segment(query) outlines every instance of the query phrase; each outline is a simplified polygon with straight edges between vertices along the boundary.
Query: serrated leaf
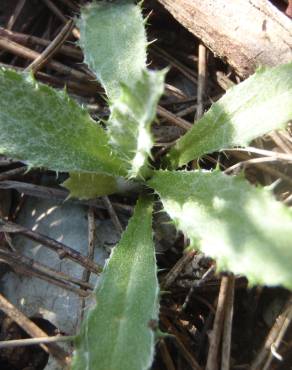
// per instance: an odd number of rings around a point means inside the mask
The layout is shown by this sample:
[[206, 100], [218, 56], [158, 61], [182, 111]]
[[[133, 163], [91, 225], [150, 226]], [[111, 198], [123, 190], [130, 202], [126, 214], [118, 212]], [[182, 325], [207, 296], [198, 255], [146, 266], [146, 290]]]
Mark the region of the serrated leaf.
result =
[[111, 100], [117, 98], [120, 93], [120, 82], [129, 86], [134, 82], [139, 80], [142, 74], [142, 70], [146, 68], [146, 47], [147, 43], [144, 26], [144, 21], [142, 16], [140, 7], [136, 5], [130, 0], [122, 0], [114, 3], [103, 1], [99, 3], [94, 3], [82, 10], [78, 25], [80, 29], [80, 45], [84, 51], [85, 61], [97, 77], [104, 87], [108, 96]]
[[140, 184], [125, 179], [121, 177], [115, 177], [99, 173], [75, 173], [70, 173], [70, 177], [61, 185], [65, 187], [70, 191], [70, 197], [81, 199], [92, 199], [98, 197], [115, 193], [129, 193], [138, 190]]
[[17, 73], [13, 71], [0, 68], [0, 153], [20, 160], [27, 161], [30, 166], [39, 167], [45, 167], [58, 171], [76, 171], [99, 172], [117, 175], [124, 175], [123, 164], [111, 151], [106, 133], [99, 125], [94, 122], [86, 111], [67, 95], [65, 91], [58, 91], [33, 80], [31, 76]]
[[143, 174], [143, 170], [147, 164], [147, 159], [150, 154], [153, 143], [151, 132], [151, 125], [155, 117], [157, 105], [164, 88], [164, 83], [165, 71], [152, 71], [144, 70], [141, 77], [132, 88], [122, 84], [121, 96], [118, 99], [114, 100], [110, 106], [111, 110], [111, 115], [109, 120], [108, 129], [111, 145], [119, 154], [121, 159], [127, 163], [128, 173], [128, 177], [136, 177]]
[[268, 190], [254, 187], [241, 177], [228, 176], [219, 171], [208, 172], [208, 171], [199, 170], [190, 172], [179, 172], [157, 171], [149, 183], [160, 196], [165, 209], [179, 229], [183, 231], [190, 239], [192, 245], [198, 248], [211, 257], [216, 258], [220, 269], [227, 269], [247, 276], [252, 284], [259, 283], [270, 285], [282, 285], [288, 288], [292, 289], [292, 271], [291, 267], [292, 255], [291, 241], [292, 237], [292, 214], [291, 210], [275, 200]]
[[151, 320], [156, 320], [158, 315], [158, 284], [156, 273], [155, 251], [152, 236], [152, 201], [143, 197], [138, 202], [133, 216], [117, 247], [115, 247], [102, 275], [100, 283], [96, 293], [96, 305], [88, 314], [83, 322], [81, 332], [77, 341], [75, 355], [73, 361], [73, 370], [140, 370], [149, 368], [153, 359], [154, 345], [154, 332], [150, 327]]
[[129, 0], [112, 3], [104, 2], [91, 5], [83, 10], [79, 23], [81, 34], [81, 46], [84, 50], [86, 62], [103, 85], [109, 98], [111, 114], [108, 124], [109, 135], [111, 144], [120, 156], [128, 170], [128, 177], [146, 176], [147, 170], [147, 158], [153, 145], [150, 129], [150, 125], [155, 117], [157, 103], [163, 91], [164, 76], [165, 72], [152, 72], [146, 70], [146, 49], [147, 43], [144, 26], [144, 22], [140, 7]]
[[292, 117], [292, 63], [291, 63], [268, 69], [260, 69], [252, 76], [238, 85], [229, 89], [227, 92], [220, 100], [213, 104], [209, 111], [197, 122], [191, 130], [178, 140], [176, 144], [169, 154], [169, 158], [173, 167], [179, 167], [186, 164], [191, 160], [199, 157], [205, 154], [237, 146], [245, 146], [253, 139], [273, 130], [282, 128]]
[[92, 199], [98, 197], [115, 193], [118, 189], [117, 178], [107, 175], [102, 174], [86, 173], [70, 173], [70, 176], [62, 185], [67, 188], [70, 192], [70, 197], [81, 199]]

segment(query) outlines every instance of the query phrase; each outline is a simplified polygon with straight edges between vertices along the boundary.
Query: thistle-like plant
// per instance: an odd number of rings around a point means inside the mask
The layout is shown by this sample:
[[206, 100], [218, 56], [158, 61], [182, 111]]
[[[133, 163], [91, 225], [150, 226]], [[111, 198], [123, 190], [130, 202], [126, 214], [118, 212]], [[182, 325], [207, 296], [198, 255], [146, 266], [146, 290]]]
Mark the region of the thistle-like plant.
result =
[[141, 193], [133, 215], [118, 245], [114, 248], [95, 291], [96, 306], [88, 312], [76, 341], [73, 370], [142, 370], [151, 367], [154, 350], [154, 333], [150, 323], [158, 317], [158, 286], [154, 244], [152, 238], [152, 212], [155, 196], [159, 198], [175, 225], [189, 237], [191, 248], [197, 248], [216, 259], [218, 270], [228, 270], [246, 275], [251, 284], [281, 285], [292, 289], [291, 210], [275, 200], [269, 189], [251, 186], [242, 176], [227, 176], [218, 169], [212, 171], [200, 170], [188, 171], [175, 169], [184, 167], [188, 162], [205, 154], [237, 146], [244, 146], [257, 137], [273, 130], [282, 128], [292, 117], [292, 64], [283, 65], [270, 69], [261, 69], [253, 76], [231, 89], [178, 141], [165, 158], [166, 170], [153, 170], [148, 161], [154, 143], [151, 133], [151, 125], [155, 117], [157, 103], [162, 93], [165, 71], [149, 71], [146, 66], [146, 35], [140, 6], [126, 0], [115, 3], [99, 2], [84, 9], [78, 22], [81, 34], [80, 45], [85, 53], [85, 61], [103, 86], [108, 97], [110, 116], [104, 129], [90, 117], [86, 110], [73, 100], [63, 91], [57, 91], [35, 81], [31, 75], [19, 74], [11, 70], [0, 69], [0, 153], [28, 162], [29, 166], [43, 167], [71, 173], [65, 185], [74, 197], [89, 198], [116, 192], [132, 181], [153, 189], [156, 196]]

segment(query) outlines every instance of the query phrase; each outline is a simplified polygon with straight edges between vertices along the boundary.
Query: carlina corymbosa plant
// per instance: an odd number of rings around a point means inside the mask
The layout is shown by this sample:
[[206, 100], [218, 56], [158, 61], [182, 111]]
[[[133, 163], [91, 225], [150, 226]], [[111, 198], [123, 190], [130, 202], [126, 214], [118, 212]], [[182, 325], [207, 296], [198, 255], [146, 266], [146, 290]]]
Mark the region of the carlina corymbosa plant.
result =
[[292, 117], [292, 63], [268, 69], [261, 68], [251, 77], [227, 91], [175, 145], [164, 158], [163, 169], [155, 170], [148, 162], [154, 142], [150, 127], [155, 117], [157, 104], [163, 92], [166, 71], [151, 71], [146, 66], [147, 38], [140, 6], [129, 0], [115, 2], [96, 2], [83, 9], [77, 24], [81, 32], [80, 45], [84, 52], [86, 63], [103, 86], [107, 95], [111, 115], [103, 126], [93, 120], [85, 109], [69, 97], [65, 91], [58, 91], [36, 82], [31, 74], [20, 74], [8, 69], [0, 69], [0, 153], [24, 161], [31, 167], [41, 167], [70, 173], [70, 177], [64, 184], [75, 198], [91, 198], [117, 192], [123, 187], [135, 184], [141, 188], [135, 211], [117, 246], [113, 250], [95, 289], [96, 304], [87, 314], [77, 337], [72, 366], [73, 370], [147, 370], [151, 365], [154, 353], [155, 333], [148, 323], [158, 318], [159, 306], [159, 292], [152, 227], [153, 202], [159, 199], [176, 227], [190, 239], [190, 248], [195, 248], [216, 259], [218, 270], [227, 270], [246, 275], [250, 284], [280, 285], [292, 289], [291, 210], [275, 199], [270, 189], [252, 186], [241, 176], [229, 176], [218, 170], [182, 170], [189, 162], [206, 154], [238, 146], [244, 147], [254, 139], [273, 130], [283, 128]]

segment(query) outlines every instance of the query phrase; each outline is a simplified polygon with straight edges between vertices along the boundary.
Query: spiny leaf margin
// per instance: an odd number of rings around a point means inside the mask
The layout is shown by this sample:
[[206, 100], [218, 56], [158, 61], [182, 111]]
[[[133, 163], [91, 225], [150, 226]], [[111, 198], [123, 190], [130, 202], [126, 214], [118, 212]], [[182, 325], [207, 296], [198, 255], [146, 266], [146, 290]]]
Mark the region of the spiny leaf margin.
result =
[[30, 167], [43, 167], [58, 171], [97, 172], [114, 175], [125, 175], [124, 165], [109, 145], [107, 136], [104, 130], [92, 120], [87, 111], [67, 95], [66, 91], [58, 91], [38, 82], [29, 74], [20, 74], [12, 70], [0, 68], [0, 153], [27, 162]]
[[122, 84], [120, 97], [110, 104], [111, 114], [108, 124], [109, 141], [112, 146], [126, 164], [128, 171], [127, 178], [143, 177], [147, 168], [147, 159], [150, 153], [154, 143], [151, 132], [151, 125], [155, 117], [158, 102], [164, 90], [164, 81], [166, 70], [160, 71], [155, 71], [145, 70], [142, 74], [141, 79], [132, 87]]
[[82, 200], [87, 199], [92, 199], [98, 197], [115, 193], [118, 189], [117, 178], [109, 175], [101, 174], [87, 173], [71, 172], [69, 177], [62, 185], [70, 191], [70, 198], [77, 198]]
[[292, 288], [292, 272], [291, 268], [292, 252], [291, 246], [292, 230], [292, 213], [290, 209], [274, 199], [272, 195], [267, 189], [257, 188], [251, 185], [241, 176], [234, 177], [226, 175], [220, 171], [211, 171], [198, 170], [196, 171], [180, 171], [176, 172], [166, 171], [157, 171], [148, 183], [159, 195], [166, 211], [173, 220], [178, 229], [182, 230], [190, 239], [192, 247], [198, 248], [211, 257], [216, 258], [218, 267], [221, 271], [227, 269], [247, 276], [251, 284], [282, 285], [290, 289]]
[[85, 58], [85, 62], [94, 73], [105, 89], [107, 96], [112, 100], [116, 99], [120, 93], [120, 82], [129, 86], [139, 80], [143, 71], [146, 67], [146, 52], [147, 42], [142, 13], [139, 5], [135, 5], [132, 0], [122, 0], [117, 2], [112, 3], [105, 1], [97, 3], [93, 3], [83, 9], [77, 24], [80, 29], [80, 45], [84, 52]]
[[176, 145], [171, 150], [168, 156], [169, 161], [173, 167], [180, 167], [186, 164], [190, 161], [205, 154], [237, 146], [245, 146], [254, 139], [273, 130], [280, 129], [292, 118], [292, 63], [288, 63], [271, 68], [261, 68], [252, 76], [243, 82], [229, 89], [223, 97], [211, 106], [208, 112], [195, 124], [193, 128], [177, 141]]
[[84, 200], [93, 199], [97, 197], [118, 193], [123, 194], [132, 192], [137, 191], [141, 185], [141, 183], [136, 182], [128, 180], [122, 177], [116, 177], [99, 173], [89, 173], [71, 172], [69, 178], [61, 184], [70, 191], [69, 198], [76, 198]]
[[136, 205], [134, 213], [118, 245], [114, 249], [101, 277], [99, 285], [96, 291], [96, 299], [97, 305], [91, 310], [83, 321], [81, 331], [76, 344], [76, 350], [73, 360], [73, 370], [93, 369], [104, 370], [146, 370], [151, 366], [154, 350], [154, 333], [150, 326], [150, 321], [158, 318], [158, 286], [154, 246], [152, 232], [152, 215], [153, 203], [151, 198], [141, 197]]

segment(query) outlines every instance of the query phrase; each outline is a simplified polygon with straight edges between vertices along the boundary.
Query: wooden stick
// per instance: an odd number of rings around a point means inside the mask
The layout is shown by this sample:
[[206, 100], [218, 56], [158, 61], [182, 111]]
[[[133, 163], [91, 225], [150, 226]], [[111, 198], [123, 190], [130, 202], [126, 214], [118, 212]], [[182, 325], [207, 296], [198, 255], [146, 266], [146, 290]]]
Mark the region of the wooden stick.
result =
[[234, 306], [234, 296], [235, 278], [233, 274], [228, 276], [228, 290], [226, 304], [226, 309], [225, 313], [223, 333], [222, 346], [222, 351], [221, 370], [229, 370], [230, 368], [231, 341], [232, 329], [233, 316]]
[[14, 11], [10, 17], [7, 24], [7, 29], [10, 30], [12, 29], [22, 10], [26, 2], [26, 0], [19, 0], [16, 6]]
[[[0, 293], [0, 309], [8, 316], [14, 321], [26, 332], [33, 337], [47, 337], [47, 333], [46, 333], [41, 329], [14, 306], [3, 296]], [[62, 368], [67, 368], [70, 362], [70, 359], [67, 353], [60, 347], [56, 343], [51, 343], [47, 345], [41, 343], [41, 347], [50, 354], [61, 364]]]
[[[10, 252], [5, 249], [0, 248], [0, 259], [11, 266], [11, 267], [15, 272], [24, 274], [28, 276], [36, 276], [41, 279], [45, 277], [51, 278], [51, 280], [55, 280], [64, 283], [75, 284], [84, 289], [88, 289], [93, 290], [93, 285], [74, 277], [75, 276], [70, 276], [61, 271], [58, 271], [49, 267], [26, 256], [20, 254], [16, 252]], [[80, 295], [83, 295], [82, 292], [87, 293], [83, 290]], [[67, 285], [63, 288], [67, 290]], [[78, 294], [78, 290], [74, 292]], [[85, 294], [86, 297], [89, 294]]]
[[176, 370], [170, 354], [168, 350], [167, 346], [164, 340], [161, 340], [160, 343], [159, 347], [162, 359], [167, 369], [168, 370]]
[[198, 75], [197, 94], [197, 108], [196, 115], [195, 119], [197, 120], [200, 119], [204, 112], [204, 101], [207, 72], [207, 51], [206, 47], [202, 44], [200, 44], [199, 47], [198, 71]]
[[[97, 82], [93, 81], [86, 80], [83, 82], [70, 79], [66, 78], [66, 76], [63, 77], [55, 75], [51, 75], [43, 72], [38, 71], [35, 75], [39, 81], [50, 85], [57, 88], [66, 88], [68, 91], [68, 93], [73, 93], [77, 95], [86, 96], [90, 96], [103, 92]], [[19, 72], [23, 72], [24, 68], [19, 67], [9, 64], [1, 63], [0, 61], [0, 67], [7, 69], [12, 69]], [[0, 32], [1, 34], [1, 29]]]
[[57, 335], [59, 336], [40, 337], [36, 338], [32, 338], [18, 339], [14, 340], [0, 341], [0, 349], [5, 348], [11, 348], [27, 346], [33, 345], [37, 345], [49, 343], [63, 342], [68, 341], [73, 341], [77, 337], [73, 336], [63, 336]]
[[277, 318], [268, 335], [266, 339], [263, 347], [257, 355], [250, 367], [251, 370], [267, 369], [273, 357], [273, 353], [276, 353], [277, 350], [283, 338], [283, 337], [292, 321], [292, 296], [291, 294], [284, 309], [281, 313]]
[[69, 247], [49, 237], [31, 230], [19, 225], [5, 220], [0, 217], [0, 230], [3, 232], [14, 233], [23, 235], [30, 239], [43, 245], [47, 247], [57, 253], [60, 259], [66, 258], [70, 259], [75, 262], [78, 263], [92, 272], [97, 274], [102, 271], [102, 267], [98, 265], [91, 260], [72, 248]]
[[187, 121], [177, 116], [173, 113], [169, 111], [163, 107], [162, 106], [158, 106], [157, 111], [158, 115], [164, 118], [171, 123], [186, 130], [188, 130], [192, 128], [192, 124], [191, 124]]
[[[89, 207], [88, 212], [88, 253], [87, 257], [91, 260], [94, 261], [95, 242], [96, 238], [96, 229], [95, 218], [94, 209], [93, 207]], [[81, 301], [81, 307], [79, 321], [78, 323], [79, 327], [80, 327], [83, 320], [85, 311], [86, 301], [87, 300], [83, 299]], [[84, 269], [82, 277], [82, 279], [85, 283], [89, 283], [91, 271], [87, 269]]]
[[167, 331], [171, 333], [175, 338], [175, 342], [180, 352], [192, 370], [202, 370], [201, 366], [198, 363], [195, 357], [194, 358], [194, 353], [188, 349], [186, 344], [183, 338], [180, 334], [180, 333], [176, 328], [174, 324], [164, 316], [161, 317], [161, 322]]
[[280, 12], [271, 2], [264, 0], [238, 0], [234, 1], [218, 0], [207, 1], [197, 0], [158, 0], [180, 23], [201, 40], [210, 49], [218, 56], [225, 60], [235, 69], [239, 76], [246, 77], [254, 71], [260, 65], [274, 66], [283, 63], [291, 62], [292, 58], [292, 22], [285, 14]]
[[113, 224], [115, 227], [118, 233], [121, 234], [123, 233], [123, 228], [117, 215], [108, 196], [103, 196], [102, 199], [107, 209]]
[[[94, 208], [93, 207], [89, 207], [88, 212], [88, 254], [87, 256], [90, 260], [94, 261], [95, 242], [96, 238], [96, 226], [95, 221]], [[82, 280], [87, 283], [89, 282], [91, 271], [87, 269], [86, 268], [83, 272]]]
[[0, 173], [0, 181], [7, 180], [15, 176], [20, 175], [29, 170], [27, 166], [21, 166], [23, 167], [18, 167], [14, 169], [10, 170]]
[[208, 357], [207, 361], [206, 370], [218, 370], [218, 358], [219, 348], [223, 326], [223, 321], [224, 319], [226, 302], [228, 287], [228, 277], [223, 275], [221, 282], [216, 313], [213, 327], [212, 332], [210, 338], [210, 343]]
[[65, 25], [60, 32], [55, 38], [39, 56], [24, 70], [30, 70], [35, 73], [45, 65], [58, 51], [66, 39], [70, 34], [71, 33], [74, 26], [74, 24], [73, 20], [69, 20]]
[[[67, 18], [66, 18], [58, 7], [50, 0], [43, 0], [44, 4], [58, 17], [61, 21], [65, 23], [67, 22]], [[78, 39], [80, 38], [80, 34], [79, 30], [75, 27], [76, 28], [73, 28], [72, 34]]]
[[170, 65], [174, 68], [181, 72], [185, 77], [195, 84], [197, 83], [197, 81], [196, 74], [189, 68], [168, 53], [164, 50], [157, 46], [153, 44], [150, 50], [151, 53], [163, 59]]
[[[39, 45], [47, 47], [52, 41], [46, 39], [27, 34], [11, 31], [0, 26], [0, 36], [7, 38], [17, 43], [30, 47], [30, 46]], [[81, 62], [83, 59], [83, 55], [80, 49], [74, 45], [62, 45], [58, 51], [60, 53], [71, 57], [72, 58], [76, 59]]]
[[193, 260], [195, 253], [196, 252], [191, 251], [190, 252], [186, 252], [176, 263], [164, 278], [161, 285], [162, 285], [163, 289], [168, 289], [174, 282], [178, 276], [181, 272], [186, 266], [188, 264]]
[[[16, 181], [8, 180], [6, 181], [0, 181], [0, 189], [14, 189], [20, 193], [34, 197], [45, 199], [54, 199], [58, 201], [64, 201], [91, 206], [98, 209], [107, 209], [103, 201], [99, 199], [81, 200], [72, 198], [68, 198], [69, 192], [61, 189], [28, 183]], [[123, 212], [129, 214], [133, 214], [133, 208], [131, 205], [121, 204], [123, 203], [112, 202], [114, 209], [119, 212]]]
[[[8, 51], [16, 55], [30, 60], [34, 60], [39, 57], [40, 53], [37, 52], [17, 43], [6, 38], [0, 36], [0, 48]], [[48, 62], [48, 66], [58, 72], [81, 81], [85, 81], [83, 80], [88, 78], [85, 74], [76, 69], [67, 66], [59, 62], [53, 60]]]

